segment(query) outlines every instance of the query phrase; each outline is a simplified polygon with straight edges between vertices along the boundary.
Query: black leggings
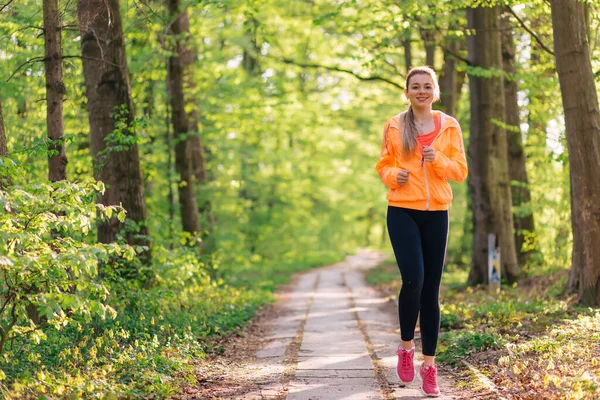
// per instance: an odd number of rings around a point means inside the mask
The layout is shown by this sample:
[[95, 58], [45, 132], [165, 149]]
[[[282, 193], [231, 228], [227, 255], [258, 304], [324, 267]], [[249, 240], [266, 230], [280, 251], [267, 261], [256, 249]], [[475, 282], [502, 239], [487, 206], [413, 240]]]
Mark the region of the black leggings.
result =
[[440, 324], [439, 290], [445, 258], [448, 232], [448, 211], [424, 211], [388, 206], [387, 223], [390, 238], [402, 279], [402, 286], [398, 299], [398, 309], [402, 341], [413, 341], [417, 318], [420, 311], [420, 324], [422, 343], [422, 354], [434, 357], [436, 349]]

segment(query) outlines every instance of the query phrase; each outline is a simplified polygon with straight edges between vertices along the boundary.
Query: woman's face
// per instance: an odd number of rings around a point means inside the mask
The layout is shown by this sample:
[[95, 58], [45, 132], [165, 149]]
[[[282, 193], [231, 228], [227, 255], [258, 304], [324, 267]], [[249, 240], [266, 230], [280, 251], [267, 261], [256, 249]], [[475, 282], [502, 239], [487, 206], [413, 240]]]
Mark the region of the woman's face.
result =
[[414, 108], [430, 108], [434, 100], [434, 84], [432, 78], [427, 74], [423, 73], [419, 73], [412, 76], [409, 80], [408, 86], [405, 90], [406, 97], [411, 103]]

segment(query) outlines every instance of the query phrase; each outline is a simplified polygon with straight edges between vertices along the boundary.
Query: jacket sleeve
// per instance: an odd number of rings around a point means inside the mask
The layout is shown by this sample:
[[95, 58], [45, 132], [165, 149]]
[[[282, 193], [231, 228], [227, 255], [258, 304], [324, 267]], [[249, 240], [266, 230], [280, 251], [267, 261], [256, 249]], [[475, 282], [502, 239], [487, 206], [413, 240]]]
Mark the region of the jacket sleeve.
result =
[[468, 174], [468, 170], [463, 141], [460, 127], [453, 129], [450, 146], [446, 152], [437, 151], [433, 163], [433, 168], [436, 174], [443, 178], [452, 180], [458, 182], [465, 180]]
[[380, 176], [383, 183], [391, 189], [395, 189], [399, 187], [396, 177], [401, 168], [394, 167], [394, 151], [392, 143], [388, 138], [388, 133], [391, 129], [396, 129], [391, 126], [389, 121], [384, 128], [383, 140], [381, 148], [380, 159], [375, 168]]

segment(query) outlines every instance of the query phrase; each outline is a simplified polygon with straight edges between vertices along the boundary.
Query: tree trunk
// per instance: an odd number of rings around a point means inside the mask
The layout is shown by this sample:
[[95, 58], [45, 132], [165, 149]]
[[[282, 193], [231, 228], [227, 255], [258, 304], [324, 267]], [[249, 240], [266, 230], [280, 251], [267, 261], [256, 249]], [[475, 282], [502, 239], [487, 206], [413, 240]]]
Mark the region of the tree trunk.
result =
[[[259, 223], [256, 219], [256, 211], [259, 205], [260, 195], [262, 194], [257, 179], [259, 172], [259, 159], [262, 145], [261, 134], [259, 130], [246, 134], [241, 142], [240, 156], [240, 175], [242, 184], [239, 195], [247, 206], [245, 211], [249, 217], [249, 222], [243, 229], [247, 247], [252, 254], [256, 251], [258, 238]], [[250, 78], [255, 80], [255, 82], [259, 82], [261, 72], [259, 59], [260, 49], [257, 38], [257, 34], [259, 23], [252, 15], [248, 15], [244, 24], [246, 31], [246, 37], [251, 44], [250, 48], [244, 48], [242, 65]]]
[[[467, 153], [469, 168], [468, 183], [471, 200], [473, 227], [473, 240], [471, 268], [469, 274], [468, 281], [470, 285], [488, 283], [487, 268], [488, 251], [487, 244], [487, 234], [491, 228], [491, 213], [488, 187], [484, 184], [488, 171], [488, 165], [486, 157], [488, 150], [481, 126], [479, 107], [481, 95], [481, 91], [479, 79], [473, 76], [469, 76], [470, 102], [471, 111], [469, 141]], [[468, 57], [471, 64], [475, 65], [476, 59], [477, 44], [474, 36], [470, 34], [467, 38]], [[469, 30], [476, 27], [474, 9], [467, 9], [467, 18]]]
[[[527, 137], [528, 142], [541, 147], [545, 149], [547, 140], [548, 115], [549, 109], [548, 105], [551, 99], [548, 91], [546, 85], [534, 85], [529, 89], [528, 120], [529, 129]], [[547, 58], [551, 56], [538, 47], [532, 47], [531, 52], [531, 61], [532, 65], [548, 65], [549, 62]], [[538, 82], [549, 82], [555, 75], [555, 70], [548, 68], [538, 73], [536, 77]]]
[[191, 129], [189, 120], [185, 110], [185, 100], [183, 87], [184, 79], [185, 37], [188, 33], [187, 18], [186, 12], [181, 10], [179, 0], [168, 0], [168, 6], [171, 23], [169, 32], [172, 37], [173, 53], [168, 62], [168, 82], [172, 119], [173, 133], [175, 140], [175, 165], [180, 177], [178, 188], [183, 230], [193, 235], [200, 231], [198, 206], [194, 189], [194, 182], [191, 151], [189, 136]]
[[[456, 59], [451, 55], [444, 53], [444, 63], [439, 81], [440, 87], [440, 100], [443, 111], [448, 114], [454, 116], [456, 115], [456, 107], [458, 99], [456, 90], [458, 74], [456, 68]], [[451, 47], [451, 42], [447, 44]]]
[[[2, 100], [0, 97], [0, 157], [6, 157], [8, 153], [7, 146], [7, 142], [4, 124], [2, 106]], [[0, 168], [0, 189], [5, 188], [11, 184], [9, 175], [5, 173], [5, 168]]]
[[[78, 9], [81, 37], [84, 75], [85, 79], [92, 154], [94, 158], [94, 177], [106, 184], [106, 190], [100, 197], [100, 202], [105, 205], [122, 205], [128, 213], [128, 220], [134, 222], [136, 227], [128, 226], [125, 235], [128, 244], [150, 246], [148, 231], [146, 224], [146, 211], [143, 182], [133, 122], [134, 110], [132, 101], [125, 46], [118, 0], [78, 0]], [[98, 240], [103, 243], [114, 242], [124, 226], [114, 217], [110, 221], [100, 223], [98, 227]], [[148, 250], [140, 255], [143, 260], [147, 260], [151, 254]]]
[[[511, 185], [512, 207], [527, 206], [531, 203], [531, 195], [529, 189], [524, 147], [520, 125], [520, 118], [517, 94], [518, 86], [514, 76], [516, 72], [515, 49], [512, 28], [509, 18], [510, 13], [506, 12], [500, 20], [501, 27], [503, 68], [506, 74], [504, 82], [505, 114], [506, 112], [505, 122], [507, 126], [509, 178], [511, 182], [517, 182], [516, 186]], [[528, 255], [532, 254], [536, 245], [533, 214], [530, 209], [526, 214], [522, 212], [517, 215], [513, 215], [515, 235], [514, 237], [518, 260], [521, 266], [526, 262]], [[529, 241], [524, 251], [523, 248], [525, 241]]]
[[7, 148], [7, 143], [4, 125], [3, 113], [2, 108], [2, 100], [0, 97], [0, 155], [1, 157], [5, 157], [8, 153]]
[[[412, 66], [412, 61], [411, 42], [410, 37], [408, 37], [408, 38], [402, 41], [402, 43], [404, 50], [404, 55], [406, 71], [408, 72]], [[410, 35], [410, 33], [407, 34]]]
[[250, 47], [244, 47], [242, 64], [245, 71], [255, 76], [261, 72], [258, 56], [260, 53], [260, 49], [257, 43], [257, 37], [256, 35], [259, 23], [253, 16], [249, 16], [244, 23], [246, 32], [251, 45]]
[[64, 146], [63, 98], [65, 91], [62, 72], [62, 60], [60, 14], [57, 0], [43, 0], [43, 13], [45, 40], [45, 76], [46, 80], [47, 128], [47, 134], [50, 141], [48, 159], [49, 170], [48, 175], [50, 181], [54, 182], [67, 179], [66, 172], [67, 159]]
[[426, 54], [426, 64], [435, 70], [434, 64], [435, 62], [435, 47], [436, 49], [435, 40], [435, 36], [433, 32], [429, 30], [425, 29], [420, 29], [420, 33], [423, 40]]
[[[465, 77], [465, 72], [457, 72], [457, 60], [455, 56], [445, 50], [444, 55], [444, 64], [441, 72], [439, 81], [440, 87], [440, 100], [443, 111], [449, 115], [456, 116], [457, 108]], [[448, 36], [446, 39], [446, 47], [454, 53], [459, 53], [464, 50], [465, 42], [463, 38]]]
[[571, 213], [574, 244], [573, 251], [572, 278], [569, 283], [577, 286], [581, 304], [588, 306], [600, 306], [600, 204], [598, 200], [600, 196], [600, 121], [600, 114], [587, 36], [584, 4], [575, 0], [552, 0], [551, 3], [555, 54], [565, 116], [567, 143], [570, 161], [571, 187]]
[[[485, 79], [473, 76], [469, 76], [476, 88], [476, 103], [472, 103], [472, 115], [477, 114], [476, 120], [480, 131], [475, 133], [478, 142], [472, 150], [471, 157], [476, 158], [474, 168], [482, 168], [484, 163], [488, 163], [487, 172], [477, 176], [473, 181], [472, 193], [482, 196], [473, 201], [473, 215], [475, 227], [473, 232], [479, 237], [474, 237], [473, 268], [482, 268], [483, 254], [485, 254], [485, 266], [487, 266], [487, 234], [495, 233], [499, 239], [502, 264], [502, 274], [509, 283], [518, 280], [520, 272], [515, 249], [513, 221], [511, 207], [511, 196], [508, 171], [507, 139], [505, 129], [495, 121], [504, 122], [505, 114], [503, 79], [499, 76], [493, 76]], [[501, 41], [498, 20], [498, 7], [493, 8], [477, 8], [469, 10], [470, 29], [474, 29], [473, 45], [469, 48], [473, 65], [488, 69], [502, 70]], [[489, 195], [489, 206], [479, 203], [481, 201], [485, 203]], [[481, 276], [481, 272], [473, 273], [473, 277]], [[470, 132], [472, 136], [477, 127]], [[469, 141], [472, 146], [473, 135]], [[487, 230], [484, 234], [483, 229]]]

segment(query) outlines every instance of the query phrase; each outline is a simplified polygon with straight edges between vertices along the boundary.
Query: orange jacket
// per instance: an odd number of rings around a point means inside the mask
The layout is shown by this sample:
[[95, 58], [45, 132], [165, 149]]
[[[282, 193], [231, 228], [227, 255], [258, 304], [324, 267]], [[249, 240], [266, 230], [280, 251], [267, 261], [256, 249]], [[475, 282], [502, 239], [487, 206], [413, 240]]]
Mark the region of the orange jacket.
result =
[[[439, 115], [441, 119], [441, 127], [439, 133], [430, 146], [435, 149], [435, 158], [432, 163], [426, 162], [422, 163], [422, 157], [418, 145], [413, 153], [406, 157], [402, 155], [402, 131], [401, 114], [389, 119], [385, 126], [380, 159], [375, 167], [383, 182], [389, 189], [386, 197], [389, 201], [388, 205], [419, 210], [447, 210], [453, 196], [452, 191], [447, 179], [461, 183], [468, 175], [468, 171], [461, 131], [459, 124], [455, 119], [439, 111], [432, 111], [435, 115]], [[396, 180], [396, 176], [400, 170], [410, 171], [407, 183], [400, 187]]]

